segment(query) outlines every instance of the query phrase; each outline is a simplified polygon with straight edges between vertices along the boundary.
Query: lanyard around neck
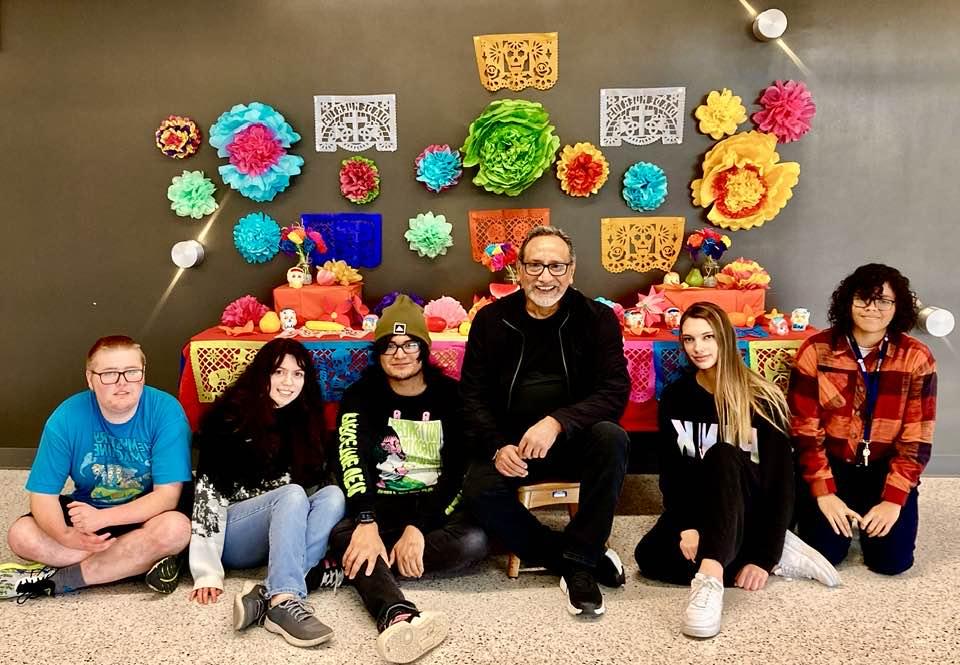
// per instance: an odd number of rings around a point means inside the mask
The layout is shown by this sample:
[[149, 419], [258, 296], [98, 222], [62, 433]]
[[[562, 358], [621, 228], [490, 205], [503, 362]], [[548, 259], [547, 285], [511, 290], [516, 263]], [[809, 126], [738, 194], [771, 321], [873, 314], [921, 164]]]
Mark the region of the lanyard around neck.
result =
[[881, 367], [888, 348], [888, 336], [885, 335], [880, 348], [876, 366], [873, 372], [868, 373], [863, 355], [858, 344], [851, 335], [847, 338], [856, 357], [860, 373], [865, 385], [866, 397], [863, 413], [864, 430], [862, 440], [866, 442], [870, 442], [873, 414], [878, 398]]

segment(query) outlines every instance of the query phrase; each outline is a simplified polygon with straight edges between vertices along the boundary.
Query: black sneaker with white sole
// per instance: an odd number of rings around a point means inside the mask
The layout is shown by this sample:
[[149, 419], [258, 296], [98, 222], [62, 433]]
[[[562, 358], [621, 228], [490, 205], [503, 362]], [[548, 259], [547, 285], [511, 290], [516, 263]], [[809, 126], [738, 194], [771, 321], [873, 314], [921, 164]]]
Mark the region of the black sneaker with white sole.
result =
[[332, 588], [335, 592], [344, 582], [344, 572], [342, 567], [336, 560], [325, 558], [307, 572], [305, 577], [305, 581], [308, 591], [312, 591], [325, 588]]
[[333, 630], [317, 619], [311, 606], [299, 598], [291, 598], [267, 609], [263, 624], [264, 628], [270, 632], [281, 635], [289, 644], [299, 647], [312, 647], [327, 641], [333, 636]]
[[584, 568], [576, 568], [562, 575], [559, 586], [567, 599], [567, 611], [576, 616], [592, 618], [601, 616], [605, 611], [603, 596], [592, 573]]
[[617, 553], [612, 548], [607, 548], [597, 565], [594, 572], [594, 576], [597, 582], [602, 585], [611, 588], [616, 588], [623, 587], [626, 581], [625, 568]]
[[243, 584], [241, 592], [234, 597], [233, 617], [235, 630], [241, 631], [256, 623], [262, 622], [268, 608], [268, 601], [265, 595], [266, 590], [263, 584], [248, 581]]
[[181, 563], [179, 555], [170, 555], [156, 562], [146, 574], [144, 580], [149, 588], [159, 593], [166, 594], [170, 594], [178, 587], [181, 567]]

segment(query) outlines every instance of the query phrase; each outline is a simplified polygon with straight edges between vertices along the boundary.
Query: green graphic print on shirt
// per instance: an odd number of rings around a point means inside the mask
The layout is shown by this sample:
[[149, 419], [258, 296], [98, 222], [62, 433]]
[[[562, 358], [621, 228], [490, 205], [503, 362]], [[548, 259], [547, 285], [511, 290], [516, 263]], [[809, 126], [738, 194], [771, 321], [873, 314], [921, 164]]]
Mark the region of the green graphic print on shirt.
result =
[[421, 491], [425, 488], [436, 486], [441, 465], [440, 451], [443, 445], [442, 421], [419, 421], [389, 418], [388, 425], [381, 443], [373, 450], [378, 472], [377, 488], [379, 493], [401, 493], [411, 491]]

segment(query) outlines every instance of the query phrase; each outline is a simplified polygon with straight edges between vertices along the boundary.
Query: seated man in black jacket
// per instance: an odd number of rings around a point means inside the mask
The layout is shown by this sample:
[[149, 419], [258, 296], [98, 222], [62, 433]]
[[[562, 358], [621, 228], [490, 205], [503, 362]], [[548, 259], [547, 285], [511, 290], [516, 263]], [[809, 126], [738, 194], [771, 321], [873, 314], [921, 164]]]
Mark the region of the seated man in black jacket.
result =
[[[574, 248], [568, 235], [554, 227], [537, 227], [528, 234], [519, 252], [521, 290], [479, 310], [473, 322], [466, 350], [461, 381], [467, 436], [477, 457], [467, 475], [463, 492], [469, 508], [489, 534], [496, 536], [524, 561], [538, 563], [559, 575], [570, 613], [597, 617], [604, 612], [603, 598], [596, 582], [618, 587], [625, 583], [624, 569], [616, 553], [606, 547], [627, 466], [629, 437], [617, 424], [627, 403], [630, 386], [619, 324], [611, 309], [571, 288], [576, 267]], [[562, 534], [545, 526], [518, 502], [516, 487], [545, 480], [575, 480], [581, 482], [579, 510]]]
[[333, 529], [330, 539], [331, 552], [341, 559], [345, 575], [351, 579], [380, 632], [377, 642], [379, 652], [387, 661], [406, 664], [442, 642], [448, 630], [448, 619], [440, 612], [422, 612], [401, 593], [392, 568], [402, 577], [418, 578], [425, 573], [460, 570], [486, 557], [486, 534], [456, 509], [466, 466], [465, 446], [462, 434], [462, 408], [456, 382], [429, 364], [430, 339], [422, 310], [403, 294], [385, 310], [375, 330], [374, 363], [344, 394], [338, 419], [340, 478], [346, 497], [346, 518]]

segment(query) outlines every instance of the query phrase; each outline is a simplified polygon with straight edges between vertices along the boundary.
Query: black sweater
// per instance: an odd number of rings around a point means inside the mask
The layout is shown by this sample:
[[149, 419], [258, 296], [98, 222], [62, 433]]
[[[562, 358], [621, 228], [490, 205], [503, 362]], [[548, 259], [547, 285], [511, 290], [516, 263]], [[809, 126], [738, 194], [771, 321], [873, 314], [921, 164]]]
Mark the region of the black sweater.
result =
[[[663, 392], [658, 409], [659, 428], [658, 445], [660, 468], [660, 486], [664, 503], [664, 517], [680, 531], [701, 528], [700, 505], [712, 499], [701, 494], [703, 468], [702, 458], [711, 445], [725, 445], [717, 434], [718, 424], [714, 396], [698, 384], [694, 373], [689, 373], [668, 386]], [[757, 432], [757, 450], [740, 450], [749, 462], [744, 465], [750, 477], [752, 513], [758, 517], [758, 524], [745, 534], [741, 553], [747, 561], [769, 571], [779, 562], [785, 533], [792, 515], [794, 498], [794, 481], [792, 457], [788, 436], [761, 417], [755, 415], [753, 425]]]
[[340, 407], [337, 424], [339, 471], [339, 481], [345, 492], [348, 516], [355, 517], [362, 511], [373, 511], [380, 523], [395, 526], [412, 524], [424, 532], [440, 527], [454, 507], [461, 488], [466, 466], [462, 429], [462, 410], [456, 381], [437, 372], [429, 374], [426, 391], [416, 396], [399, 396], [391, 390], [385, 378], [369, 372], [345, 391]]

